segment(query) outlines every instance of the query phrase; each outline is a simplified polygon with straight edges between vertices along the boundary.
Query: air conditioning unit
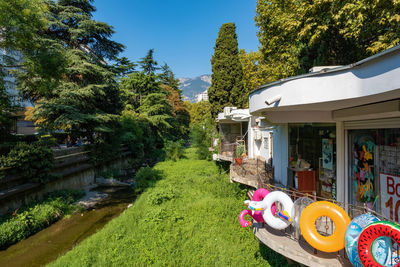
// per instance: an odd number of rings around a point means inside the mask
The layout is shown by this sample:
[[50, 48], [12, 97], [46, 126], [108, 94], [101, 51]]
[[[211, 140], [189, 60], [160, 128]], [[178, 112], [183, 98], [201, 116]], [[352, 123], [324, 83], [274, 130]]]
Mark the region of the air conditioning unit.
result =
[[262, 132], [258, 130], [257, 131], [256, 130], [254, 134], [254, 138], [257, 142], [258, 141], [262, 140]]
[[224, 116], [226, 117], [231, 116], [232, 110], [236, 110], [238, 108], [236, 107], [225, 107], [224, 110]]

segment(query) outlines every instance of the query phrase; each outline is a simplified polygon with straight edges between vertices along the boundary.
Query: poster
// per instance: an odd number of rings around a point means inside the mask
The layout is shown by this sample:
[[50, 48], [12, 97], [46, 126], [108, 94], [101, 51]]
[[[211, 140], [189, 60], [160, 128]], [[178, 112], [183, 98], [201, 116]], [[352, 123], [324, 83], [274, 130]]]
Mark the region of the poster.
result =
[[322, 139], [322, 161], [323, 159], [322, 165], [323, 165], [322, 167], [326, 169], [333, 170], [333, 139], [324, 139], [326, 138]]
[[386, 217], [399, 223], [400, 194], [400, 177], [388, 174], [380, 173], [380, 180], [381, 202], [381, 206], [382, 214]]

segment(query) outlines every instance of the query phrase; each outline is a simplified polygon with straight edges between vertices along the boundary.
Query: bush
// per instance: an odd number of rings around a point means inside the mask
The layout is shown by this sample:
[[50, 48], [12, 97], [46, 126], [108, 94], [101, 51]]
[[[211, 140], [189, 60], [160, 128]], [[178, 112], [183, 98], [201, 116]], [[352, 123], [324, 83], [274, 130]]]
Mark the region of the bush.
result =
[[64, 190], [51, 193], [45, 196], [44, 200], [33, 203], [25, 207], [20, 208], [17, 214], [8, 214], [0, 217], [0, 249], [3, 249], [37, 232], [58, 220], [65, 214], [71, 213], [75, 207], [72, 203], [83, 196], [84, 192], [81, 190]]
[[184, 150], [184, 146], [183, 148], [184, 142], [184, 140], [180, 140], [175, 142], [169, 141], [167, 141], [164, 149], [166, 154], [166, 159], [169, 160], [177, 161], [178, 160], [183, 156]]
[[161, 179], [162, 174], [160, 171], [153, 169], [148, 166], [147, 166], [145, 167], [140, 168], [135, 177], [135, 190], [138, 194], [139, 193], [143, 192], [146, 188], [154, 185], [155, 181]]
[[211, 143], [211, 140], [205, 128], [204, 128], [200, 125], [194, 125], [191, 130], [190, 135], [192, 146], [196, 148], [197, 156], [198, 154], [198, 159], [205, 159], [210, 160], [211, 158], [211, 154], [209, 151], [209, 147]]
[[51, 148], [46, 145], [47, 141], [38, 141], [31, 144], [23, 143], [19, 143], [14, 147], [11, 150], [8, 155], [0, 157], [0, 167], [11, 167], [13, 172], [23, 177], [28, 181], [32, 181], [45, 183], [52, 178], [50, 173], [54, 165], [54, 157], [53, 152]]

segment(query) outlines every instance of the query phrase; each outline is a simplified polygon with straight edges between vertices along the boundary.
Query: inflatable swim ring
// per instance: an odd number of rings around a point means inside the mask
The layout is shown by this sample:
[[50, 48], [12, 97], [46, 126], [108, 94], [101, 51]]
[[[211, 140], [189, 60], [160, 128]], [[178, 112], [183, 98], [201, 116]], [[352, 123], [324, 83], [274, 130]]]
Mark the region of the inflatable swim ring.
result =
[[[356, 267], [363, 267], [360, 259], [358, 255], [358, 248], [357, 243], [362, 230], [370, 224], [374, 222], [380, 221], [378, 218], [370, 214], [362, 214], [353, 219], [349, 225], [346, 231], [345, 238], [345, 246], [346, 252], [351, 263]], [[390, 265], [392, 250], [392, 243], [390, 238], [384, 237], [375, 242], [371, 249], [375, 255], [378, 255], [377, 250], [380, 250], [378, 262], [379, 263], [386, 266]]]
[[[319, 201], [311, 204], [304, 209], [300, 218], [300, 226], [301, 232], [304, 238], [310, 245], [319, 250], [325, 252], [335, 252], [345, 248], [345, 233], [350, 221], [350, 219], [346, 212], [339, 206], [333, 203], [326, 201]], [[335, 230], [331, 236], [324, 236], [318, 233], [315, 224], [316, 220], [322, 216], [327, 216], [335, 223]]]
[[[250, 226], [253, 224], [251, 222], [244, 219], [245, 215], [250, 215], [255, 221], [260, 222], [264, 222], [264, 221], [261, 210], [251, 211], [253, 210], [244, 210], [240, 213], [239, 217], [239, 221], [241, 226], [245, 228], [246, 227]], [[259, 201], [263, 200], [266, 195], [270, 193], [271, 192], [264, 188], [260, 188], [255, 191], [252, 198], [252, 201]], [[273, 214], [275, 214], [276, 208], [274, 204], [271, 209]]]
[[264, 188], [260, 188], [256, 190], [253, 195], [252, 200], [253, 201], [262, 201], [265, 197], [267, 195], [271, 192]]
[[[261, 203], [264, 207], [263, 214], [264, 221], [270, 226], [275, 229], [279, 230], [284, 229], [289, 226], [292, 220], [292, 214], [293, 202], [289, 196], [283, 192], [279, 191], [274, 191], [267, 195]], [[284, 220], [279, 218], [276, 218], [271, 211], [271, 207], [276, 202], [281, 203], [283, 207], [282, 211], [286, 211], [287, 213], [288, 220]]]
[[[383, 266], [380, 262], [383, 254], [387, 253], [384, 249], [374, 246], [377, 241], [382, 237], [386, 237], [390, 238], [400, 245], [400, 225], [387, 221], [381, 221], [372, 223], [365, 228], [361, 233], [358, 242], [358, 251], [359, 257], [361, 261], [364, 266]], [[388, 264], [385, 262], [386, 267], [388, 265], [396, 264], [396, 266], [400, 266], [400, 263], [396, 262], [392, 262], [391, 256]]]
[[[240, 225], [244, 228], [245, 228], [252, 225], [252, 222], [245, 220], [244, 218], [246, 214], [251, 216], [255, 221], [256, 219], [254, 215], [252, 215], [252, 212], [253, 211], [245, 209], [247, 210], [244, 210], [240, 213], [239, 218]], [[263, 221], [262, 215], [261, 218]]]
[[293, 221], [293, 225], [295, 229], [295, 233], [298, 239], [300, 236], [300, 232], [301, 234], [300, 227], [300, 217], [305, 207], [313, 203], [314, 202], [312, 199], [305, 197], [301, 197], [294, 201], [293, 210], [292, 208]]

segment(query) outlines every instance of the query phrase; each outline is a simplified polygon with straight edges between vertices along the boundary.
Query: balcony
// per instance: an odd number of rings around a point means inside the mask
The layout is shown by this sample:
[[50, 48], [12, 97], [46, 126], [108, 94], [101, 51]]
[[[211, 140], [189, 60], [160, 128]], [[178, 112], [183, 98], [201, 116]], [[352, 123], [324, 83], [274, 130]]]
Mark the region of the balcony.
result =
[[236, 182], [247, 185], [254, 188], [257, 188], [266, 184], [272, 182], [273, 176], [273, 168], [271, 164], [269, 164], [263, 160], [257, 158], [257, 159], [242, 158], [241, 164], [237, 164], [236, 162], [230, 166], [230, 177], [231, 181]]

